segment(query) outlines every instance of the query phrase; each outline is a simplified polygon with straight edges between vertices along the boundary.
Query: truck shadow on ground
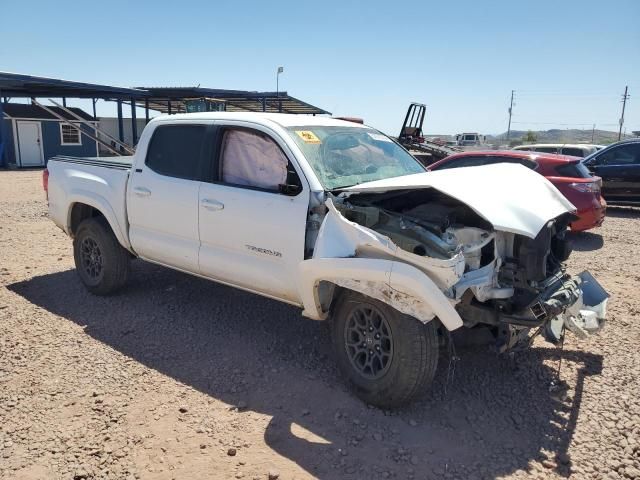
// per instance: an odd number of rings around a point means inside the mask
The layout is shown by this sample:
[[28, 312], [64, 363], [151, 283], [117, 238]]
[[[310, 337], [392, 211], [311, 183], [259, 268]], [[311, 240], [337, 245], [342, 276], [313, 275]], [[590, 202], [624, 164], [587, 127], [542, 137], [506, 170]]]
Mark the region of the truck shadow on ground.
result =
[[584, 231], [582, 232], [570, 232], [568, 236], [573, 250], [578, 251], [592, 251], [597, 250], [603, 247], [604, 243], [603, 237], [600, 234], [591, 232]]
[[[602, 371], [602, 357], [584, 352], [535, 347], [512, 360], [490, 353], [486, 347], [459, 349], [454, 375], [449, 367], [450, 356], [443, 354], [435, 383], [425, 398], [403, 409], [391, 413], [368, 407], [350, 394], [334, 368], [326, 323], [303, 319], [296, 308], [167, 269], [135, 261], [129, 289], [117, 296], [102, 298], [87, 294], [73, 271], [58, 272], [7, 286], [10, 290], [42, 308], [84, 327], [86, 334], [145, 365], [228, 404], [246, 402], [248, 409], [273, 416], [263, 435], [270, 448], [301, 466], [311, 475], [321, 478], [440, 478], [493, 478], [529, 468], [530, 461], [545, 461], [546, 467], [566, 477], [573, 465], [567, 453], [576, 426], [585, 379]], [[549, 394], [549, 385], [555, 374], [554, 363], [549, 366], [542, 361], [561, 359], [570, 388], [568, 399], [560, 400]]]

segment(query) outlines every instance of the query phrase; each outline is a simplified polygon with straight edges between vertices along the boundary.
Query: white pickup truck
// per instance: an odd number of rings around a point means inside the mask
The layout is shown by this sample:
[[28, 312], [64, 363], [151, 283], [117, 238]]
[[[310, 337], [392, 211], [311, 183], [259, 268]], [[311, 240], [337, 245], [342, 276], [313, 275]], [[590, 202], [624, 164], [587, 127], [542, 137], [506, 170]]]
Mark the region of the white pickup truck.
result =
[[388, 407], [403, 404], [422, 392], [434, 377], [440, 347], [455, 329], [489, 326], [501, 352], [528, 346], [538, 332], [557, 343], [567, 328], [583, 337], [600, 329], [604, 323], [607, 294], [587, 271], [575, 277], [566, 273], [562, 263], [571, 251], [564, 233], [575, 208], [545, 178], [519, 165], [505, 164], [429, 172], [393, 140], [373, 128], [332, 118], [258, 113], [205, 113], [158, 117], [146, 126], [134, 156], [111, 159], [57, 157], [48, 162], [49, 217], [72, 238], [76, 268], [82, 282], [93, 294], [107, 295], [126, 285], [131, 259], [139, 258], [302, 307], [304, 316], [318, 320], [330, 318], [337, 363], [359, 397], [372, 404]]

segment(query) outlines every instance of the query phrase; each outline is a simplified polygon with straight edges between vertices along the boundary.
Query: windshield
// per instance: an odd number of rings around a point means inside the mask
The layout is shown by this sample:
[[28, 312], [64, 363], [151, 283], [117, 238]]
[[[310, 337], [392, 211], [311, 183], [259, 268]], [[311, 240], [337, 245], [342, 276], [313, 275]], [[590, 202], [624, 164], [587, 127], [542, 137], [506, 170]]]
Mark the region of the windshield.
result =
[[325, 189], [331, 190], [387, 178], [425, 172], [425, 168], [412, 156], [387, 136], [371, 128], [330, 126], [287, 127], [290, 135], [302, 151]]

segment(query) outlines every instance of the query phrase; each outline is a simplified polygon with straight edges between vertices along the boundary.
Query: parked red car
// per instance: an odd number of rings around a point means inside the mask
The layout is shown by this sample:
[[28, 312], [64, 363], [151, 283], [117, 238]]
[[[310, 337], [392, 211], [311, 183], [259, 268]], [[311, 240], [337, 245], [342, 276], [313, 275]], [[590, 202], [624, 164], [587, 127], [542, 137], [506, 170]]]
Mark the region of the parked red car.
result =
[[546, 178], [576, 207], [579, 219], [571, 224], [571, 230], [576, 231], [584, 231], [601, 225], [604, 220], [606, 209], [606, 203], [600, 192], [602, 181], [600, 177], [593, 176], [581, 162], [582, 158], [562, 155], [506, 150], [494, 151], [469, 151], [452, 155], [430, 165], [429, 170], [485, 165], [497, 163], [519, 163], [538, 172]]

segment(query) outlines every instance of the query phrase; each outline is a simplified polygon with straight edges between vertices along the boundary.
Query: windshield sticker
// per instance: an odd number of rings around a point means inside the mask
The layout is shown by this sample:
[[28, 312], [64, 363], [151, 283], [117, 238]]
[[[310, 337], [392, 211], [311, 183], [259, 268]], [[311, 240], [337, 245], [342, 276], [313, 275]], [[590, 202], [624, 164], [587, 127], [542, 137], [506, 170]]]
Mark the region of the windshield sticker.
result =
[[391, 142], [393, 141], [384, 135], [376, 132], [367, 132], [368, 136], [375, 141]]
[[305, 143], [314, 144], [321, 144], [321, 142], [319, 138], [311, 131], [300, 131], [296, 130], [295, 132]]

